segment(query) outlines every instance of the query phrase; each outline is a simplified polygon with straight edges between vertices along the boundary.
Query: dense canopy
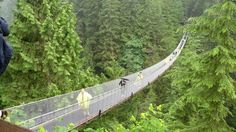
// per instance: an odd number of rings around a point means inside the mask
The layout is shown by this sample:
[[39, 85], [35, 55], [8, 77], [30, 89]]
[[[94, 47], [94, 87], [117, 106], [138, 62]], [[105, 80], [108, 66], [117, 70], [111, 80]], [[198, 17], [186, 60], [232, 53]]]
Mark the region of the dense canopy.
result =
[[[9, 0], [0, 0], [0, 15], [6, 18], [10, 25], [11, 34], [6, 40], [14, 48], [14, 53], [6, 72], [0, 78], [0, 110], [9, 107], [66, 93], [97, 84], [139, 71], [158, 62], [171, 53], [185, 31], [189, 33], [189, 39], [183, 53], [168, 73], [128, 101], [113, 109], [105, 115], [97, 119], [80, 129], [78, 131], [149, 131], [154, 130], [159, 132], [170, 131], [220, 131], [225, 132], [236, 131], [236, 73], [236, 43], [235, 38], [236, 26], [236, 2], [232, 0], [32, 0], [16, 0], [9, 2]], [[57, 127], [55, 131], [63, 131], [68, 128]]]

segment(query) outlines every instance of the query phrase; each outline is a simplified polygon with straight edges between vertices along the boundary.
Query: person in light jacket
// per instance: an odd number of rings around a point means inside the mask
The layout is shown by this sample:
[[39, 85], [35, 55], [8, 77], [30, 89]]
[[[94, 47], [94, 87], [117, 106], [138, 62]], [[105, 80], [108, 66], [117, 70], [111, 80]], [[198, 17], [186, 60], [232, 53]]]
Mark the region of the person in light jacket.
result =
[[84, 115], [89, 115], [90, 114], [89, 111], [90, 102], [93, 97], [91, 96], [93, 95], [91, 95], [83, 89], [81, 89], [81, 90], [77, 97], [77, 100], [80, 107], [84, 112]]
[[136, 79], [136, 82], [142, 80], [143, 80], [144, 76], [143, 78], [142, 72], [139, 72]]

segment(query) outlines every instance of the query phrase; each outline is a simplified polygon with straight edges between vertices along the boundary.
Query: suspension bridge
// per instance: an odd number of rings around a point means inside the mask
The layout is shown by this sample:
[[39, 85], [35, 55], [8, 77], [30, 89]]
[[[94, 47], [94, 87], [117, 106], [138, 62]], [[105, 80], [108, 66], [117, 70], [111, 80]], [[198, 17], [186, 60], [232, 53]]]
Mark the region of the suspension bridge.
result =
[[[84, 113], [82, 109], [78, 103], [76, 99], [80, 91], [80, 90], [65, 94], [25, 104], [6, 109], [3, 111], [7, 111], [8, 115], [5, 121], [0, 120], [0, 131], [18, 132], [29, 131], [38, 131], [39, 127], [44, 127], [48, 132], [52, 132], [55, 126], [66, 126], [71, 123], [76, 124], [74, 125], [79, 126], [89, 121], [105, 112], [115, 106], [123, 102], [136, 93], [141, 90], [154, 81], [166, 71], [175, 61], [180, 54], [187, 40], [187, 34], [184, 34], [181, 40], [175, 50], [167, 57], [158, 63], [143, 70], [132, 74], [127, 76], [123, 77], [129, 79], [124, 89], [119, 86], [120, 79], [113, 80], [105, 83], [86, 88], [85, 89], [88, 93], [92, 95], [92, 98], [89, 102], [89, 115]], [[142, 72], [143, 79], [136, 81], [137, 75]]]

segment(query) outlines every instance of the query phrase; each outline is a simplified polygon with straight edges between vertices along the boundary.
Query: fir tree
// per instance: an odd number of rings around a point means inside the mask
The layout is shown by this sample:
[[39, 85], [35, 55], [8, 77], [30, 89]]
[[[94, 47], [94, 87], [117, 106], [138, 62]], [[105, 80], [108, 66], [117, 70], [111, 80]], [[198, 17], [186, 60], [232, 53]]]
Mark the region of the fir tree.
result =
[[97, 33], [99, 30], [100, 25], [97, 20], [99, 19], [99, 13], [101, 9], [102, 3], [101, 1], [87, 0], [76, 0], [74, 1], [75, 5], [77, 14], [77, 23], [78, 21], [77, 28], [78, 26], [77, 31], [78, 32], [81, 39], [81, 44], [83, 45], [84, 49], [83, 53], [82, 53], [84, 57], [86, 57], [87, 62], [86, 60], [87, 65], [92, 67], [93, 69], [96, 65], [96, 63], [94, 60], [95, 53], [98, 41]]
[[203, 52], [199, 52], [192, 57], [188, 56], [182, 63], [184, 67], [176, 69], [176, 70], [173, 74], [173, 79], [175, 79], [173, 83], [174, 86], [178, 86], [179, 88], [180, 98], [172, 105], [170, 113], [174, 116], [174, 121], [180, 121], [182, 125], [176, 127], [183, 130], [194, 131], [233, 131], [226, 122], [225, 118], [230, 115], [229, 106], [235, 99], [236, 97], [234, 82], [229, 73], [234, 72], [236, 67], [236, 57], [235, 53], [236, 43], [234, 35], [236, 31], [235, 22], [236, 5], [230, 0], [225, 0], [217, 4], [208, 10], [201, 17], [195, 18], [190, 26], [191, 37], [200, 40], [201, 45], [207, 45], [210, 43], [214, 43], [213, 47]]
[[1, 78], [1, 80], [0, 89], [5, 93], [1, 98], [4, 104], [13, 104], [26, 102], [32, 99], [37, 99], [64, 93], [83, 87], [96, 82], [96, 79], [94, 78], [89, 70], [83, 69], [83, 61], [81, 58], [82, 47], [78, 36], [75, 30], [76, 22], [76, 18], [71, 4], [63, 0], [39, 0], [35, 1], [27, 0], [19, 0], [17, 7], [18, 8], [15, 14], [15, 20], [13, 25], [11, 28], [11, 33], [10, 40], [14, 49], [14, 56], [9, 67], [7, 75]]
[[129, 71], [131, 73], [133, 73], [143, 69], [144, 63], [144, 62], [143, 41], [139, 39], [135, 38], [134, 38], [125, 44], [124, 49], [122, 49], [123, 52], [121, 60], [121, 64], [123, 64], [123, 67]]
[[108, 67], [112, 65], [113, 60], [117, 60], [118, 55], [120, 47], [119, 43], [121, 30], [120, 29], [120, 24], [119, 19], [120, 15], [119, 12], [120, 4], [119, 0], [103, 0], [102, 3], [101, 9], [99, 13], [98, 24], [99, 22], [99, 28], [97, 33], [97, 42], [96, 49], [94, 46], [94, 61], [97, 62], [96, 67], [102, 71], [103, 72], [104, 72], [106, 67]]

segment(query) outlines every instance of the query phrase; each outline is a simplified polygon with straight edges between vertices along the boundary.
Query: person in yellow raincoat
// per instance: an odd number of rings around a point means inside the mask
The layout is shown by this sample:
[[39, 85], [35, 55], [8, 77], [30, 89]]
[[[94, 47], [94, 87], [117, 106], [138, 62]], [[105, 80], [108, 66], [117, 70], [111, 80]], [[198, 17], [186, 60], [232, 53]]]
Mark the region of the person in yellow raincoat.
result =
[[136, 79], [136, 82], [142, 80], [143, 80], [144, 76], [143, 78], [142, 72], [139, 72]]
[[77, 100], [79, 105], [84, 112], [85, 115], [89, 115], [89, 107], [91, 99], [92, 99], [92, 95], [91, 95], [83, 89], [82, 88], [79, 94], [78, 93]]
[[170, 58], [168, 56], [165, 60], [165, 64], [167, 64], [170, 60]]
[[134, 83], [136, 85], [139, 87], [142, 86], [143, 82], [142, 80], [144, 79], [142, 72], [139, 72], [137, 75], [137, 76]]

